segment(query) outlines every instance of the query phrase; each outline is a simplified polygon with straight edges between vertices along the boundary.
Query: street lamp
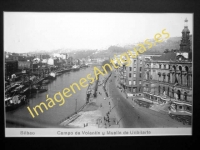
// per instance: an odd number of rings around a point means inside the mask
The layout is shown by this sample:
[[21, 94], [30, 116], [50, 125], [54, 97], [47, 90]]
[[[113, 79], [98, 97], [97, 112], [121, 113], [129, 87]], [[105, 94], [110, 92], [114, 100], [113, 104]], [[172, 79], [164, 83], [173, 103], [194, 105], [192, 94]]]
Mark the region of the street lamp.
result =
[[124, 92], [125, 90], [125, 85], [124, 72], [124, 67], [125, 65], [123, 63], [123, 82]]

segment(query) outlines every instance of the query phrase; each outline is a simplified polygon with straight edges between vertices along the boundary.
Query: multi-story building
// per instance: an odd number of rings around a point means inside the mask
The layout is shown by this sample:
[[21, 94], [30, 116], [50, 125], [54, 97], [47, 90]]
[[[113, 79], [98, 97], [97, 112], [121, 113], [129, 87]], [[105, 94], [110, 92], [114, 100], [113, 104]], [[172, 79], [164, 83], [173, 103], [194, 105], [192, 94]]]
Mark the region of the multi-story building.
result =
[[[187, 113], [191, 114], [192, 110], [192, 51], [189, 38], [189, 34], [190, 32], [186, 23], [182, 32], [182, 38], [179, 51], [166, 51], [159, 57], [153, 57], [145, 60], [145, 70], [144, 87], [143, 91], [144, 97], [150, 100], [155, 103], [167, 103], [171, 105], [171, 109], [175, 112]], [[184, 22], [187, 23], [187, 18]]]
[[6, 80], [8, 77], [11, 78], [11, 75], [17, 72], [18, 72], [18, 61], [14, 60], [5, 60], [5, 76]]
[[73, 65], [73, 60], [74, 62], [73, 57], [69, 56], [71, 57], [68, 57], [67, 61], [67, 65]]
[[120, 71], [121, 74], [120, 79], [121, 83], [126, 91], [127, 95], [130, 96], [142, 96], [143, 94], [143, 85], [144, 71], [145, 65], [144, 60], [147, 58], [151, 58], [149, 57], [154, 56], [156, 57], [161, 55], [149, 55], [141, 54], [136, 58], [131, 58], [131, 64], [128, 66], [123, 65], [123, 66]]

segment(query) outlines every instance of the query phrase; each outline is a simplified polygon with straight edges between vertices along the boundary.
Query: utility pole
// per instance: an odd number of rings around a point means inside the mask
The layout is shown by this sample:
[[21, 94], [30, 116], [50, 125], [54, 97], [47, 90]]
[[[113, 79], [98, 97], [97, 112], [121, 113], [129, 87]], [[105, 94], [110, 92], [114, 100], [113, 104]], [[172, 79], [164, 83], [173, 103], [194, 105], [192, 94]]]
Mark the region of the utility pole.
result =
[[75, 111], [77, 114], [77, 98], [76, 101]]

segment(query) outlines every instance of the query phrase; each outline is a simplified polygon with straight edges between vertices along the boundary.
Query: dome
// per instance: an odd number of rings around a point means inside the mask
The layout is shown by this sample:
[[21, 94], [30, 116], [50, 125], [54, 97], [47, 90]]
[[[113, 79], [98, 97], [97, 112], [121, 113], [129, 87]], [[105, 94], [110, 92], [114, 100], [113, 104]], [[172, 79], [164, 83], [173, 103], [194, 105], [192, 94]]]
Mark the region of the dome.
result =
[[188, 28], [189, 27], [183, 27], [185, 28], [181, 31], [184, 32], [190, 32]]

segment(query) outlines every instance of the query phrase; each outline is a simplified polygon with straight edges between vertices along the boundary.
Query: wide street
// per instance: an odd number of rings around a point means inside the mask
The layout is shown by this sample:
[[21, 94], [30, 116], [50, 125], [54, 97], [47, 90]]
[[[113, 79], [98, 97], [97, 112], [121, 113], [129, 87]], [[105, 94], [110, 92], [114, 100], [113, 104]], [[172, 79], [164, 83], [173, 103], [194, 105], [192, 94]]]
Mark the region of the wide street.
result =
[[[114, 70], [109, 80], [108, 85], [110, 96], [111, 97], [112, 97], [114, 105], [116, 106], [115, 108], [117, 112], [120, 122], [123, 128], [153, 128], [151, 127], [158, 128], [166, 128], [173, 127], [171, 128], [184, 127], [192, 127], [188, 125], [183, 125], [182, 123], [177, 121], [170, 118], [168, 114], [161, 113], [150, 109], [148, 108], [141, 107], [137, 105], [132, 102], [132, 98], [126, 99], [124, 95], [125, 95], [121, 90], [117, 88], [117, 77], [114, 77], [116, 74]], [[134, 106], [134, 107], [132, 106], [133, 104]]]

